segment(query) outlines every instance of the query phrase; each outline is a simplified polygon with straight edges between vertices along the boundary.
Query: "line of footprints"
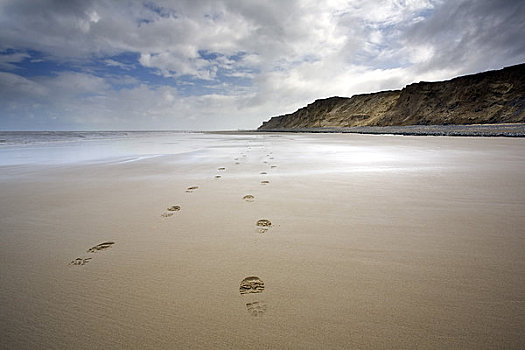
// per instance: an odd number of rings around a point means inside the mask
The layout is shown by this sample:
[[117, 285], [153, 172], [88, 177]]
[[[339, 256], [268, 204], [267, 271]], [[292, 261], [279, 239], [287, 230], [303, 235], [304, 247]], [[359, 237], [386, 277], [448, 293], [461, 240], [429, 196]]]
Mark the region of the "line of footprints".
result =
[[[258, 277], [254, 276], [250, 276], [243, 279], [240, 284], [239, 291], [241, 295], [245, 298], [247, 311], [254, 317], [260, 317], [266, 312], [267, 307], [264, 302], [256, 300], [255, 295], [262, 293], [265, 287], [263, 281]], [[86, 253], [91, 254], [106, 250], [112, 247], [116, 243], [108, 241], [99, 244], [88, 249]], [[271, 221], [266, 219], [261, 219], [256, 222], [256, 232], [262, 234], [267, 232], [272, 225]], [[71, 261], [68, 265], [77, 266], [83, 266], [92, 260], [92, 256], [82, 256]], [[174, 205], [167, 208], [160, 216], [164, 218], [172, 217], [175, 213], [181, 211], [181, 206]], [[247, 202], [254, 202], [255, 198], [252, 194], [247, 194], [241, 198]], [[192, 193], [200, 188], [197, 186], [191, 186], [186, 189], [186, 193]], [[220, 167], [217, 169], [220, 173], [226, 171], [226, 167]], [[262, 180], [260, 185], [266, 185], [270, 183], [268, 180]], [[235, 158], [235, 164], [240, 165], [240, 158]], [[270, 160], [275, 159], [269, 154], [265, 156]], [[218, 179], [222, 178], [222, 175], [217, 174], [214, 178]], [[273, 169], [278, 166], [272, 164], [269, 168]], [[267, 172], [262, 170], [261, 175], [267, 175]], [[241, 157], [246, 159], [247, 155], [243, 153]], [[264, 161], [263, 164], [268, 164], [268, 161]]]
[[[245, 300], [248, 313], [255, 317], [260, 317], [266, 312], [267, 308], [266, 304], [262, 301], [256, 300], [256, 296], [264, 291], [264, 282], [258, 277], [254, 276], [250, 276], [245, 278], [241, 281], [239, 291]], [[262, 234], [267, 232], [272, 225], [271, 221], [266, 219], [261, 219], [256, 222], [256, 232]], [[166, 218], [173, 216], [177, 212], [181, 210], [180, 206], [176, 205], [168, 208], [160, 216]], [[241, 198], [247, 202], [254, 202], [255, 198], [252, 194], [247, 194]], [[197, 186], [191, 186], [186, 189], [186, 193], [192, 193], [200, 188]], [[217, 169], [220, 173], [226, 171], [226, 167], [220, 167]], [[265, 185], [270, 183], [268, 180], [262, 180], [260, 184]], [[235, 158], [235, 164], [240, 165], [240, 158]], [[265, 156], [270, 160], [275, 159], [269, 154]], [[222, 175], [218, 174], [214, 177], [218, 179], [222, 178]], [[272, 170], [277, 167], [276, 165], [269, 165]], [[262, 170], [261, 175], [267, 175], [268, 173]], [[241, 158], [247, 158], [246, 154], [241, 154]], [[268, 160], [262, 163], [268, 164]]]
[[[85, 252], [90, 253], [97, 253], [97, 252], [106, 250], [113, 246], [115, 242], [108, 241], [99, 244], [90, 248]], [[79, 257], [73, 260], [69, 263], [69, 265], [78, 266], [82, 266], [86, 264], [92, 260], [91, 256], [87, 256], [82, 257]]]

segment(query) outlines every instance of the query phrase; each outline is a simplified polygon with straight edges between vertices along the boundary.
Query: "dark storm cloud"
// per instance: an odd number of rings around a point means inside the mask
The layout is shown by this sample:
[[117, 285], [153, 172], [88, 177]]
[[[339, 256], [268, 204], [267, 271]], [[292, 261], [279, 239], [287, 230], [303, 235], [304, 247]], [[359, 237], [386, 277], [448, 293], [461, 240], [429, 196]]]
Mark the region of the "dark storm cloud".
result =
[[417, 67], [418, 72], [430, 69], [443, 69], [458, 68], [461, 74], [497, 68], [524, 62], [525, 58], [525, 41], [523, 36], [525, 32], [525, 1], [519, 0], [460, 0], [443, 2], [428, 19], [415, 24], [406, 34], [406, 45], [422, 45], [431, 46], [433, 50], [433, 55], [428, 61]]
[[[31, 34], [40, 32], [42, 36], [29, 37], [23, 41], [33, 44], [46, 39], [54, 33], [60, 37], [64, 37], [63, 29], [71, 25], [72, 21], [86, 17], [86, 12], [92, 5], [93, 1], [75, 1], [43, 0], [41, 1], [9, 1], [2, 4], [2, 15], [1, 17], [4, 29], [1, 34], [2, 40], [2, 45], [8, 45], [19, 46], [20, 42], [14, 42], [13, 38], [19, 40]], [[45, 34], [45, 38], [41, 37]]]

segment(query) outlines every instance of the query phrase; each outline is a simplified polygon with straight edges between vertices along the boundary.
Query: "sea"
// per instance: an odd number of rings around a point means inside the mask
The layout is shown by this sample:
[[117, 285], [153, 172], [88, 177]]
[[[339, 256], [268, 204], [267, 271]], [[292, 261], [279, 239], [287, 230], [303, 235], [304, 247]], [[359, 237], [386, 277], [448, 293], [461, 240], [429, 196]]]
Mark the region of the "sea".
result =
[[177, 154], [202, 150], [220, 136], [211, 136], [200, 132], [178, 131], [0, 131], [0, 166], [43, 164], [47, 165], [76, 163], [83, 162], [130, 161], [159, 156], [166, 154]]

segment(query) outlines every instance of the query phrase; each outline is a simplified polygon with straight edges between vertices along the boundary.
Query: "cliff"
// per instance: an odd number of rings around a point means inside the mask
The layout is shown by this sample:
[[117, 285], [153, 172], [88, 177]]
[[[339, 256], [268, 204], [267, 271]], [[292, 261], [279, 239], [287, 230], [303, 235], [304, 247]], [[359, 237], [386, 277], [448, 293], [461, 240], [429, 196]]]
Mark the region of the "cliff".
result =
[[308, 128], [324, 128], [366, 126], [442, 125], [459, 124], [520, 123], [525, 123], [525, 63], [499, 70], [458, 77], [451, 80], [439, 82], [422, 82], [411, 84], [400, 90], [378, 92], [369, 94], [355, 95], [350, 98], [344, 97], [334, 97], [317, 100], [293, 113], [274, 117], [260, 126], [258, 130], [266, 130]]

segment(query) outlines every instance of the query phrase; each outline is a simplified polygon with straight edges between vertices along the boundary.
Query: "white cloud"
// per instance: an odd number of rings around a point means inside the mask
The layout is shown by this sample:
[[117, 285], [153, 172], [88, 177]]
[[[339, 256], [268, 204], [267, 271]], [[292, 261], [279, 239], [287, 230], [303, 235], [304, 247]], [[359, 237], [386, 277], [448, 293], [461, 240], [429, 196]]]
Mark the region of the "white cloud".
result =
[[134, 68], [134, 66], [129, 64], [125, 64], [121, 62], [116, 61], [112, 59], [106, 59], [105, 58], [104, 63], [109, 66], [118, 67], [125, 70], [129, 70], [133, 68]]
[[0, 72], [0, 94], [5, 101], [20, 99], [22, 100], [27, 97], [32, 98], [39, 98], [47, 95], [48, 91], [45, 87], [38, 83], [15, 74], [4, 72]]
[[91, 94], [95, 95], [102, 94], [109, 90], [110, 87], [103, 78], [88, 74], [73, 72], [63, 72], [54, 77], [37, 78], [38, 81], [56, 94], [59, 94], [65, 98], [70, 98], [79, 95]]
[[139, 61], [143, 66], [151, 68], [157, 68], [164, 77], [174, 77], [186, 75], [189, 75], [195, 78], [206, 80], [214, 79], [217, 71], [217, 67], [208, 63], [207, 61], [196, 56], [190, 57], [185, 57], [174, 52], [165, 51], [160, 53], [154, 54], [147, 53], [140, 56]]

